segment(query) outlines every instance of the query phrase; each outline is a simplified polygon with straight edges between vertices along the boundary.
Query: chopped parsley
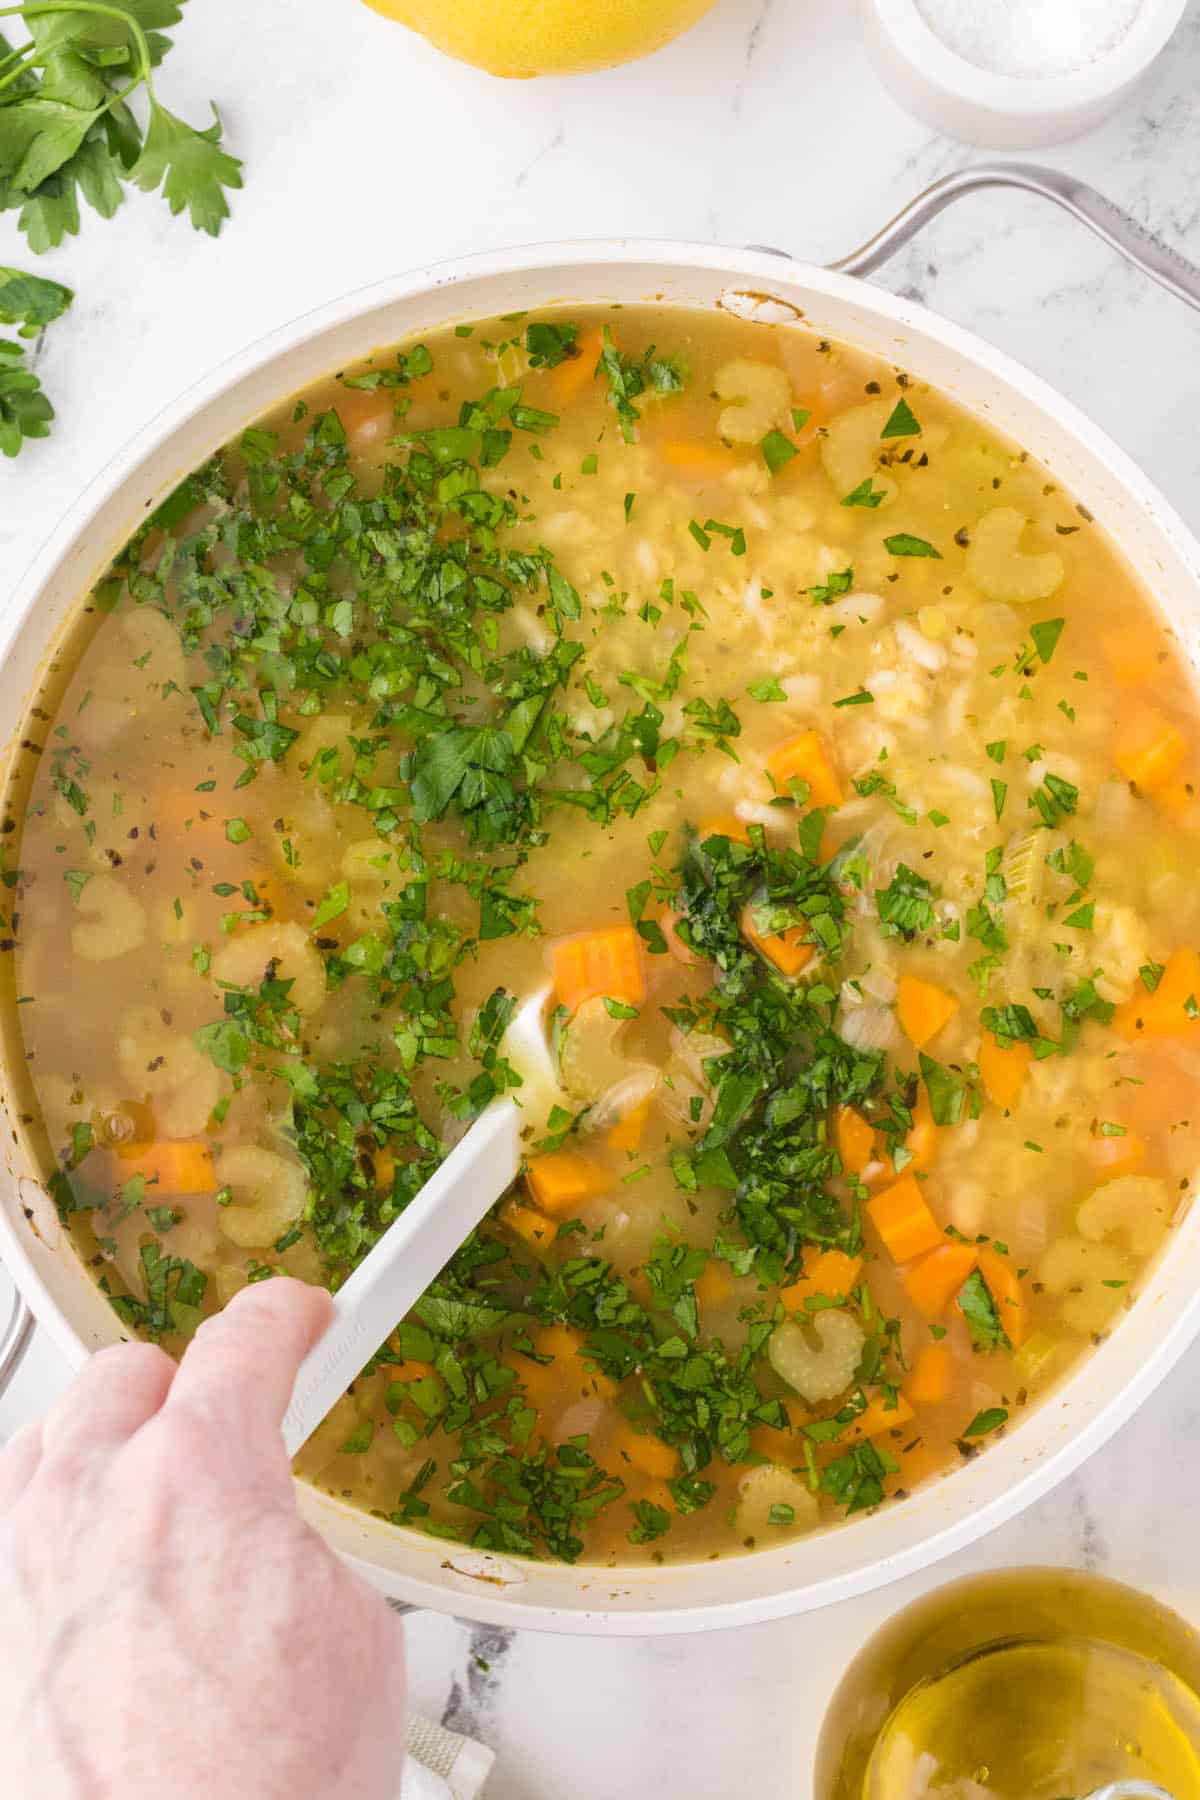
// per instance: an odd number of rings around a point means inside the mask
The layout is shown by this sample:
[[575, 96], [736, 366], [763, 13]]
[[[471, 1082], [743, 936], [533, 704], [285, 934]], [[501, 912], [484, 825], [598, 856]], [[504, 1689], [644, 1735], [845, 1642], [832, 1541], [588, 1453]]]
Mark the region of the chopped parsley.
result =
[[883, 935], [902, 938], [909, 941], [931, 929], [934, 923], [933, 890], [929, 881], [901, 862], [887, 888], [876, 890], [876, 905]]
[[977, 1270], [970, 1275], [958, 1293], [957, 1304], [966, 1322], [972, 1343], [977, 1350], [988, 1352], [1012, 1347], [1000, 1321], [997, 1306], [981, 1272]]
[[844, 507], [862, 507], [870, 509], [876, 509], [886, 497], [886, 490], [874, 488], [872, 477], [867, 477], [839, 502]]
[[797, 446], [783, 432], [772, 428], [760, 442], [760, 448], [771, 475], [776, 474], [798, 454]]
[[1043, 665], [1049, 663], [1062, 633], [1065, 621], [1062, 617], [1033, 624], [1029, 632], [1037, 653]]
[[852, 567], [842, 571], [829, 574], [825, 583], [809, 588], [807, 591], [814, 604], [827, 605], [837, 598], [851, 591], [853, 586], [854, 572]]
[[1008, 1422], [1009, 1414], [1006, 1409], [998, 1407], [983, 1410], [976, 1415], [962, 1433], [963, 1439], [974, 1440], [991, 1434], [998, 1430]]
[[880, 433], [881, 439], [886, 439], [920, 434], [921, 428], [905, 399], [900, 397]]
[[884, 546], [891, 555], [898, 558], [926, 558], [942, 560], [942, 553], [926, 540], [910, 533], [898, 533], [884, 538]]

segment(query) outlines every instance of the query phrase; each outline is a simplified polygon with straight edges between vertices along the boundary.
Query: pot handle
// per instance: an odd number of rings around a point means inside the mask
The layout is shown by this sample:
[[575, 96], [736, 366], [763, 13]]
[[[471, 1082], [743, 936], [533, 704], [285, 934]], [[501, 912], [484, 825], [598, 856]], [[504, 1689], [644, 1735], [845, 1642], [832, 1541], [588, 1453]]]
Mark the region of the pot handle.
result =
[[34, 1317], [19, 1290], [14, 1289], [9, 1317], [0, 1334], [0, 1398], [4, 1394], [20, 1365], [32, 1339], [34, 1328]]
[[1129, 213], [1078, 177], [1040, 165], [989, 161], [944, 176], [913, 199], [871, 239], [845, 257], [829, 265], [832, 270], [860, 277], [875, 271], [948, 206], [961, 197], [986, 188], [1018, 188], [1038, 195], [1062, 208], [1167, 291], [1200, 311], [1200, 267], [1154, 235]]

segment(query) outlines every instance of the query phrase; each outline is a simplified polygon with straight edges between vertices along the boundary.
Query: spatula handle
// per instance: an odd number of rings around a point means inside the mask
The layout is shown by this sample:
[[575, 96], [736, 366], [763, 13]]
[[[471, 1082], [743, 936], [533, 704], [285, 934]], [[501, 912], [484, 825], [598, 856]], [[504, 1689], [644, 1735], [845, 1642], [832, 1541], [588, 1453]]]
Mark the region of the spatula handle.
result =
[[289, 1456], [294, 1455], [502, 1193], [515, 1178], [521, 1162], [521, 1112], [511, 1100], [501, 1100], [484, 1112], [334, 1297], [334, 1317], [325, 1334], [301, 1366], [282, 1427]]

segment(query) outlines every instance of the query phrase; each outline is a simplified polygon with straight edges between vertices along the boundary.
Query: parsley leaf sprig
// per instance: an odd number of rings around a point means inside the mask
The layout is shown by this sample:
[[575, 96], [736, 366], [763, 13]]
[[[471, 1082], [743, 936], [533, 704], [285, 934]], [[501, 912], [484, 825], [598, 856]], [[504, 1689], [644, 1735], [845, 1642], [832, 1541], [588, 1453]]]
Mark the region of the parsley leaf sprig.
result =
[[[55, 411], [43, 392], [38, 376], [25, 365], [25, 346], [0, 335], [0, 453], [15, 458], [25, 440], [47, 436]], [[66, 311], [73, 298], [72, 291], [59, 283], [0, 266], [0, 324], [18, 327], [18, 337], [32, 338]]]
[[680, 391], [685, 383], [685, 372], [678, 357], [655, 357], [655, 346], [649, 347], [640, 359], [634, 359], [617, 349], [609, 328], [605, 327], [597, 373], [602, 371], [608, 383], [609, 399], [616, 413], [623, 438], [626, 443], [636, 442], [641, 414], [634, 402], [648, 392], [668, 394]]
[[56, 320], [68, 309], [74, 296], [72, 290], [55, 281], [40, 277], [12, 268], [0, 266], [0, 325], [18, 327], [18, 336], [27, 339], [34, 338], [48, 325]]
[[[128, 185], [163, 194], [173, 215], [186, 210], [194, 227], [215, 237], [228, 214], [227, 191], [242, 186], [241, 163], [222, 148], [219, 115], [207, 129], [195, 128], [167, 109], [157, 97], [154, 73], [172, 44], [161, 28], [180, 22], [184, 0], [130, 0], [124, 5], [91, 0], [29, 0], [0, 8], [0, 20], [19, 17], [30, 35], [15, 47], [0, 33], [0, 212], [16, 210], [18, 226], [34, 254], [49, 251], [80, 231], [81, 199], [103, 218], [111, 218], [123, 203]], [[0, 451], [14, 457], [26, 439], [47, 436], [54, 413], [19, 346], [0, 338]], [[20, 322], [27, 337], [59, 316], [72, 299], [68, 288], [0, 268], [0, 323]], [[145, 124], [129, 104], [140, 91], [145, 107]]]
[[[187, 208], [195, 227], [215, 236], [228, 213], [225, 189], [241, 187], [240, 163], [222, 150], [219, 117], [207, 131], [192, 127], [162, 106], [155, 91], [154, 70], [172, 44], [158, 27], [178, 23], [183, 0], [140, 0], [137, 8], [91, 0], [40, 0], [0, 9], [0, 18], [20, 16], [31, 35], [16, 49], [0, 38], [0, 209], [19, 208], [18, 224], [37, 253], [56, 246], [79, 230], [79, 195], [103, 217], [111, 217], [123, 201], [126, 181], [152, 192], [161, 187], [173, 213]], [[149, 113], [144, 129], [127, 103], [141, 88]]]

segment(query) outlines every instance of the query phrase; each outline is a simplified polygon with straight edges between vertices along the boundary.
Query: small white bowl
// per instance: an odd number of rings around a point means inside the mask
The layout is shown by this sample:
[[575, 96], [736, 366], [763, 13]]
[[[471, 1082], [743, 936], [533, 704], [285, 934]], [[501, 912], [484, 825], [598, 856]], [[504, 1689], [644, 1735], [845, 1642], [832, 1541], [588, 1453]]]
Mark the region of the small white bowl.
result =
[[[995, 74], [975, 65], [951, 49], [927, 24], [914, 0], [862, 0], [862, 17], [868, 49], [879, 75], [901, 105], [942, 133], [975, 146], [1002, 149], [1025, 149], [1061, 142], [1089, 130], [1114, 110], [1162, 51], [1180, 20], [1188, 0], [1144, 0], [1129, 29], [1116, 44], [1073, 72], [1042, 77]], [[1003, 0], [979, 0], [979, 5], [1003, 4]]]

